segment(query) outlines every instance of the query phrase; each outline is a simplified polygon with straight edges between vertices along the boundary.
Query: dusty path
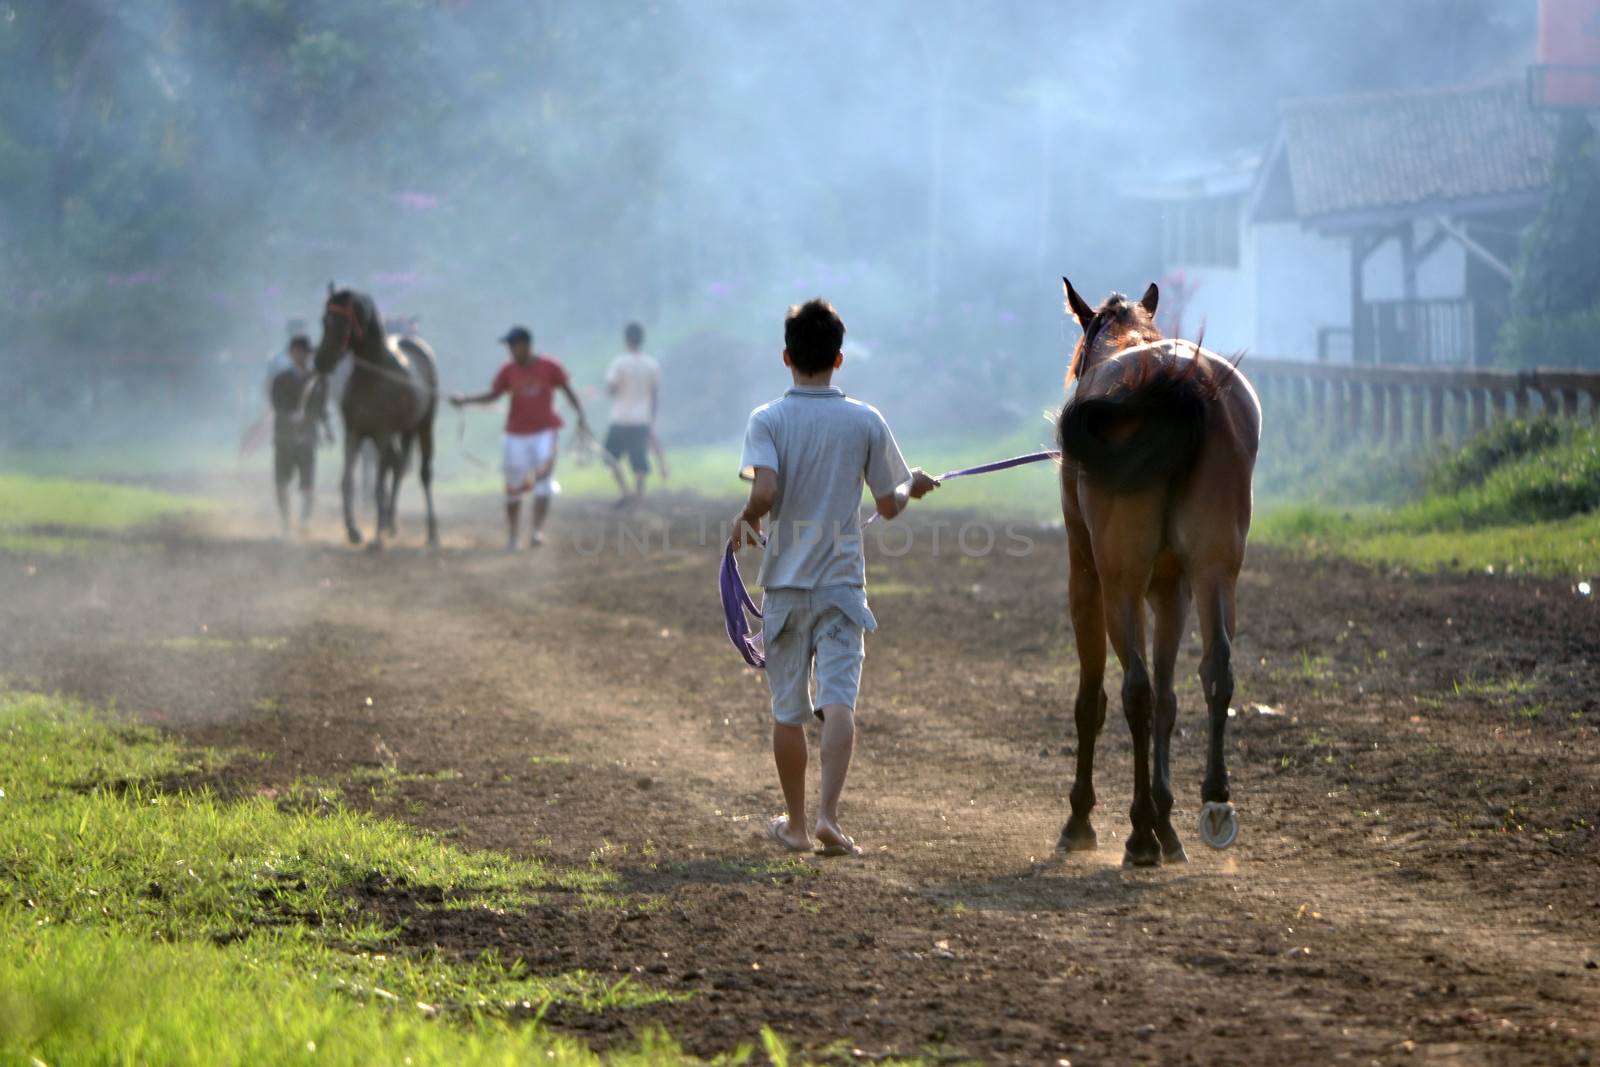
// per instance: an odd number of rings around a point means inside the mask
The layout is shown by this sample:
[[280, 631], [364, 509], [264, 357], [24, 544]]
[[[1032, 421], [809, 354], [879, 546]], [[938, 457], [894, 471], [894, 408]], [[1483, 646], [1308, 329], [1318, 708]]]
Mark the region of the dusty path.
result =
[[[97, 557], [0, 558], [0, 669], [10, 680], [105, 699], [203, 742], [263, 753], [233, 769], [233, 784], [252, 789], [392, 762], [419, 777], [364, 802], [470, 845], [610, 867], [652, 908], [638, 921], [555, 904], [520, 913], [415, 912], [405, 935], [416, 944], [524, 956], [536, 971], [613, 970], [693, 998], [627, 1015], [564, 1013], [549, 1021], [603, 1044], [659, 1022], [695, 1051], [725, 1050], [771, 1024], [807, 1047], [1025, 1063], [1586, 1062], [1600, 1053], [1600, 710], [1593, 687], [1600, 609], [1559, 582], [1385, 575], [1254, 551], [1241, 594], [1240, 681], [1229, 751], [1244, 834], [1230, 853], [1210, 853], [1188, 832], [1189, 865], [1135, 873], [1118, 867], [1130, 784], [1126, 730], [1114, 701], [1099, 761], [1101, 853], [1063, 860], [1051, 853], [1070, 785], [1072, 668], [1060, 533], [1018, 527], [1031, 552], [968, 557], [924, 522], [906, 556], [875, 558], [873, 602], [883, 630], [869, 645], [860, 742], [845, 815], [869, 853], [865, 861], [786, 860], [764, 846], [761, 818], [780, 807], [768, 755], [764, 686], [724, 644], [714, 604], [715, 513], [684, 503], [632, 523], [626, 542], [598, 509], [566, 501], [553, 542], [539, 553], [502, 554], [491, 502], [456, 502], [445, 549], [434, 557], [403, 548], [375, 557], [334, 546], [331, 528], [307, 546], [253, 540], [245, 523], [112, 543]], [[1192, 647], [1183, 658], [1177, 778], [1180, 832], [1194, 821], [1203, 735]]]

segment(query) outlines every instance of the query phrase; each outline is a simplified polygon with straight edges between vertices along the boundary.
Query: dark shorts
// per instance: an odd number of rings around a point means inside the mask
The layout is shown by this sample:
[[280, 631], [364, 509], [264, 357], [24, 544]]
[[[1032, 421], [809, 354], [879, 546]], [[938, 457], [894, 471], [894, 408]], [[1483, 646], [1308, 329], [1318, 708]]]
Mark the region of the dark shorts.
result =
[[606, 452], [617, 459], [627, 458], [633, 471], [638, 474], [649, 473], [649, 459], [650, 427], [645, 425], [626, 425], [612, 424], [608, 429], [604, 445]]
[[287, 485], [298, 472], [299, 486], [302, 490], [310, 490], [314, 484], [316, 447], [312, 443], [289, 443], [279, 442], [274, 445], [274, 463], [275, 483], [280, 486]]

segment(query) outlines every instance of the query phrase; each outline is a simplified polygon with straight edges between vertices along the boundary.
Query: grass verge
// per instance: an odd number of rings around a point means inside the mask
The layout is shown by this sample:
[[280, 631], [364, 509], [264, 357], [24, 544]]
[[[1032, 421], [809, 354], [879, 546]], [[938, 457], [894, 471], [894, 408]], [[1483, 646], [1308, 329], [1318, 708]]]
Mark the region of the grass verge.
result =
[[96, 543], [96, 537], [128, 530], [143, 524], [207, 508], [211, 504], [203, 499], [142, 488], [79, 480], [37, 477], [23, 474], [0, 474], [0, 550], [41, 554], [54, 554], [84, 550]]
[[[561, 870], [492, 853], [465, 852], [394, 822], [326, 805], [280, 806], [261, 796], [225, 802], [206, 792], [164, 792], [159, 783], [203, 771], [221, 757], [180, 747], [150, 729], [117, 722], [64, 698], [0, 692], [0, 1018], [0, 1063], [527, 1063], [597, 1063], [581, 1044], [509, 1019], [558, 1003], [596, 1012], [649, 1004], [669, 994], [581, 972], [539, 977], [490, 953], [467, 959], [406, 949], [365, 900], [377, 889], [426, 887], [439, 908], [517, 908], [558, 889], [576, 907], [625, 907], [603, 870]], [[633, 1050], [606, 1057], [617, 1064], [686, 1062], [669, 1039], [647, 1034]]]
[[1343, 509], [1315, 502], [1269, 508], [1257, 523], [1252, 536], [1313, 554], [1338, 554], [1371, 564], [1393, 564], [1424, 571], [1468, 570], [1584, 577], [1600, 573], [1600, 426], [1544, 419], [1501, 423], [1468, 442], [1461, 450], [1438, 458], [1424, 474], [1431, 491], [1391, 508]]

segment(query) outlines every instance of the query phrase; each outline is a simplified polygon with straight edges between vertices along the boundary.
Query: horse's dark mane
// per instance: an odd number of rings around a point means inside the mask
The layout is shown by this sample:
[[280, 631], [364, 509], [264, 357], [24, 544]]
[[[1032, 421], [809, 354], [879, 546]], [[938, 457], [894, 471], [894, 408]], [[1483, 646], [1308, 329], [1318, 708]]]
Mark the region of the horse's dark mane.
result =
[[1124, 293], [1113, 292], [1094, 312], [1089, 322], [1084, 326], [1084, 336], [1076, 358], [1069, 371], [1068, 380], [1081, 376], [1084, 370], [1083, 363], [1088, 359], [1097, 338], [1102, 329], [1113, 323], [1124, 326], [1145, 325], [1138, 320], [1137, 307]]
[[[354, 314], [359, 318], [364, 332], [371, 332], [381, 339], [384, 335], [382, 324], [375, 301], [370, 295], [350, 288], [342, 288], [333, 293], [329, 298], [329, 303], [342, 302], [347, 300]], [[360, 359], [363, 355], [359, 345], [352, 345], [352, 353]]]

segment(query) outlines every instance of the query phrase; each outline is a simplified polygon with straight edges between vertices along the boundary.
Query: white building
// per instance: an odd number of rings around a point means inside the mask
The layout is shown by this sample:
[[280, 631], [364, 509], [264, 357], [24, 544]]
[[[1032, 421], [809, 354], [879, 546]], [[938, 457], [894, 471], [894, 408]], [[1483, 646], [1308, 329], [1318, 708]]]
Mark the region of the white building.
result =
[[1175, 170], [1128, 190], [1156, 211], [1160, 220], [1164, 329], [1193, 337], [1204, 322], [1206, 346], [1221, 351], [1245, 350], [1276, 358], [1392, 363], [1477, 364], [1492, 361], [1494, 340], [1506, 313], [1512, 260], [1548, 184], [1555, 120], [1530, 108], [1523, 83], [1502, 84], [1286, 101], [1274, 141], [1264, 153], [1244, 152]]

